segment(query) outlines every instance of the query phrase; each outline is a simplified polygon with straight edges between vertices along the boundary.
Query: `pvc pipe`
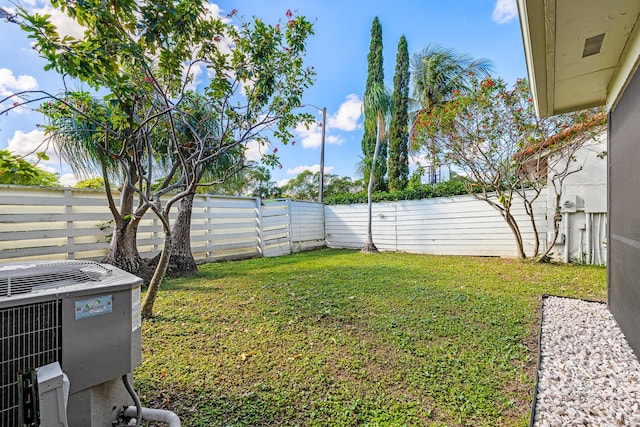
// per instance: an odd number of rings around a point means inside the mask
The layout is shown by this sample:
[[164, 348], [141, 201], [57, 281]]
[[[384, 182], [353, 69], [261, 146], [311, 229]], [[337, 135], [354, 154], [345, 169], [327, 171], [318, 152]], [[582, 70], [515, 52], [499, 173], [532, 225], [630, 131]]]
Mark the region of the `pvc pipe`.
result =
[[591, 230], [592, 222], [592, 214], [588, 212], [585, 212], [586, 240], [586, 264], [593, 264], [592, 251], [592, 244], [591, 246], [592, 240]]
[[[176, 414], [172, 412], [167, 410], [157, 409], [142, 407], [142, 419], [150, 421], [158, 421], [168, 423], [169, 427], [181, 427], [181, 422], [179, 418]], [[129, 406], [124, 410], [124, 415], [128, 417], [136, 417], [138, 413], [136, 406]]]
[[579, 228], [578, 233], [579, 231], [578, 248], [579, 254], [578, 254], [580, 262], [586, 263], [587, 262], [583, 257], [583, 230]]
[[599, 215], [597, 223], [597, 228], [598, 246], [596, 254], [596, 261], [597, 265], [601, 265], [603, 264], [602, 247], [601, 240], [602, 242], [601, 236], [603, 228], [602, 220], [604, 219], [604, 215]]
[[564, 261], [565, 263], [569, 263], [569, 245], [570, 241], [569, 230], [569, 213], [565, 211], [564, 215], [564, 219], [563, 220], [565, 221], [564, 228], [565, 237], [564, 256]]

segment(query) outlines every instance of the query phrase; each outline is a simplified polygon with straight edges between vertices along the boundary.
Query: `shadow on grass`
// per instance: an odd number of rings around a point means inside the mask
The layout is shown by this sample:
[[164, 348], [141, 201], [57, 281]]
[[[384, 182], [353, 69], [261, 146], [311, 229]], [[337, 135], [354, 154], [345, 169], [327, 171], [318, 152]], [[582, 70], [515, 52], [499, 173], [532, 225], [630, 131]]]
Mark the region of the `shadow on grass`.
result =
[[[278, 414], [261, 393], [249, 392], [243, 395], [215, 395], [212, 391], [202, 390], [198, 391], [189, 389], [164, 391], [159, 392], [147, 390], [142, 384], [143, 406], [167, 409], [179, 414], [183, 426], [207, 427], [215, 425], [224, 426], [272, 426], [282, 424], [282, 415]], [[151, 398], [151, 393], [155, 394]]]

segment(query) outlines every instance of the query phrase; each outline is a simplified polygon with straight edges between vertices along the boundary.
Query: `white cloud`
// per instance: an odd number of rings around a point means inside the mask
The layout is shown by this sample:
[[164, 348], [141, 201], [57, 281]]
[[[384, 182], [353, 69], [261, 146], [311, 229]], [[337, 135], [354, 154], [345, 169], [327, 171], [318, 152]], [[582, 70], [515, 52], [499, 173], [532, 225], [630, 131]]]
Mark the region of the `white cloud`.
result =
[[258, 161], [262, 159], [263, 154], [265, 147], [255, 140], [253, 140], [246, 144], [245, 153], [245, 158], [250, 161]]
[[75, 175], [71, 173], [69, 173], [61, 175], [59, 180], [61, 184], [65, 187], [72, 187], [76, 185], [77, 181]]
[[61, 37], [67, 36], [71, 36], [77, 39], [83, 39], [84, 35], [84, 28], [66, 14], [58, 9], [53, 8], [51, 5], [46, 5], [42, 8], [33, 10], [31, 12], [43, 15], [50, 15], [49, 21], [56, 26], [58, 32]]
[[340, 135], [332, 135], [326, 137], [326, 142], [330, 145], [336, 145], [340, 146], [341, 145], [345, 142], [345, 138]]
[[321, 146], [322, 140], [322, 123], [316, 123], [315, 125], [313, 124], [307, 129], [305, 125], [299, 124], [294, 130], [297, 135], [300, 139], [303, 148], [316, 148]]
[[411, 167], [415, 167], [419, 165], [423, 166], [428, 165], [431, 163], [427, 154], [425, 153], [419, 153], [411, 154], [410, 152], [409, 157], [409, 166]]
[[[63, 164], [58, 154], [53, 145], [47, 141], [44, 132], [39, 130], [34, 130], [26, 133], [18, 129], [8, 143], [7, 149], [11, 152], [16, 154], [31, 162], [36, 163], [39, 168], [47, 172], [54, 173], [59, 173]], [[61, 176], [61, 183], [64, 185], [73, 185], [76, 181], [72, 174], [66, 174]], [[45, 152], [49, 158], [48, 160], [39, 160], [36, 153]]]
[[[332, 135], [328, 134], [333, 130], [348, 131], [355, 131], [359, 126], [358, 121], [362, 114], [362, 102], [356, 94], [349, 94], [341, 105], [336, 113], [327, 117], [327, 126], [325, 136], [325, 143], [332, 145], [341, 145], [345, 142], [345, 138], [340, 135]], [[322, 123], [320, 119], [316, 124], [310, 125], [308, 129], [303, 125], [300, 125], [295, 128], [295, 132], [300, 139], [303, 148], [317, 148], [321, 146], [322, 142]]]
[[219, 17], [222, 15], [220, 6], [214, 3], [206, 3], [204, 6], [212, 16]]
[[[26, 133], [22, 131], [18, 130], [9, 141], [7, 147], [10, 151], [22, 156], [29, 161], [38, 162], [38, 166], [49, 172], [57, 172], [62, 162], [54, 146], [51, 142], [46, 140], [44, 132], [39, 130], [34, 130]], [[37, 158], [37, 152], [45, 152], [49, 159], [45, 161]]]
[[32, 90], [38, 90], [38, 82], [33, 76], [25, 75], [15, 76], [12, 70], [5, 68], [0, 68], [0, 95], [7, 96], [19, 91]]
[[[306, 165], [301, 165], [294, 168], [287, 169], [286, 174], [289, 175], [297, 175], [305, 171], [310, 171], [315, 173], [320, 171], [320, 164], [315, 164], [310, 166]], [[324, 168], [325, 173], [330, 173], [334, 168], [326, 165]], [[285, 180], [285, 182], [289, 180]]]
[[516, 2], [516, 0], [497, 0], [493, 12], [492, 17], [493, 21], [499, 24], [504, 24], [509, 22], [518, 16], [518, 12]]
[[[26, 133], [18, 129], [8, 143], [8, 149], [13, 152], [22, 156], [28, 156], [34, 154], [35, 152], [42, 151], [46, 148], [44, 143], [45, 137], [44, 132], [39, 130], [34, 130], [30, 132]], [[47, 153], [50, 155], [54, 153]]]
[[286, 185], [292, 178], [288, 178], [284, 179], [278, 180], [276, 182], [276, 186], [278, 187], [282, 187]]
[[[307, 130], [304, 125], [300, 125], [294, 130], [301, 139], [302, 148], [316, 148], [322, 146], [322, 132], [321, 123], [315, 126], [313, 125]], [[340, 135], [325, 135], [325, 143], [331, 145], [341, 145], [345, 142], [345, 138]]]
[[362, 100], [355, 94], [350, 94], [346, 96], [346, 101], [342, 103], [337, 112], [329, 117], [327, 121], [327, 128], [331, 129], [333, 128], [345, 131], [352, 131], [357, 129], [359, 119], [362, 114]]

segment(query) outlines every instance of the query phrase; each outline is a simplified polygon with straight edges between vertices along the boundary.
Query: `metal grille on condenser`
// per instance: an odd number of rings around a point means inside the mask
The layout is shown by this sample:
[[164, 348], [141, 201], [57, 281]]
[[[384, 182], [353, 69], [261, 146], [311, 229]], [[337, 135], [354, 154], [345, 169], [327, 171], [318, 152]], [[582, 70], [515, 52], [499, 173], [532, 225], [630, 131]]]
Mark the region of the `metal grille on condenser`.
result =
[[0, 310], [0, 336], [2, 356], [0, 360], [0, 426], [17, 426], [19, 409], [17, 373], [26, 371], [60, 360], [61, 354], [61, 301], [55, 300], [20, 306]]
[[8, 268], [0, 271], [0, 297], [29, 293], [33, 291], [99, 281], [103, 280], [110, 275], [112, 271], [97, 263], [93, 262], [73, 261], [74, 262], [54, 263], [34, 266], [27, 268], [14, 269]]

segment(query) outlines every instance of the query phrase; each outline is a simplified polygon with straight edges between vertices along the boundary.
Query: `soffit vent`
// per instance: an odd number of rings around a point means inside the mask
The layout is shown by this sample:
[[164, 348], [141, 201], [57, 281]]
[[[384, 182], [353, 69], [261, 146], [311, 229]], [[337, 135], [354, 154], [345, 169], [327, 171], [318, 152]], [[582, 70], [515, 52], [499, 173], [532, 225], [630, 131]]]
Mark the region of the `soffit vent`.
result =
[[66, 261], [68, 262], [36, 264], [13, 265], [5, 267], [0, 267], [0, 297], [8, 297], [13, 295], [29, 293], [37, 290], [76, 285], [83, 283], [102, 281], [113, 272], [100, 264], [92, 262], [80, 262]]
[[593, 55], [600, 53], [603, 42], [605, 36], [605, 32], [601, 34], [587, 38], [585, 41], [582, 57], [584, 58]]

